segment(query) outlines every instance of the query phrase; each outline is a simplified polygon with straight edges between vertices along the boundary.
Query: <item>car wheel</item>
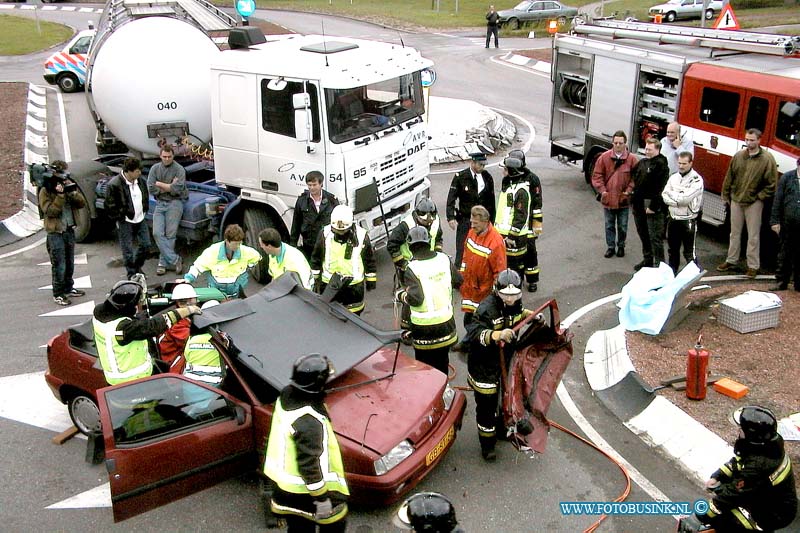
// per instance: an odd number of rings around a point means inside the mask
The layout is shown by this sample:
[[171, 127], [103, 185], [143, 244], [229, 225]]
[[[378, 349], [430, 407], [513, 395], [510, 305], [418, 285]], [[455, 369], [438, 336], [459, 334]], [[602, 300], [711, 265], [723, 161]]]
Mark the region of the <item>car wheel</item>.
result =
[[714, 10], [712, 9], [707, 9], [705, 12], [705, 19], [708, 20], [712, 20], [714, 17]]
[[669, 23], [674, 22], [676, 19], [676, 13], [674, 12], [669, 12], [665, 15], [664, 20]]
[[557, 22], [560, 27], [561, 27], [565, 26], [567, 22], [567, 18], [564, 16], [560, 16], [557, 18]]
[[520, 22], [519, 20], [515, 18], [511, 18], [510, 20], [509, 18], [508, 24], [509, 28], [513, 30], [516, 30], [520, 28]]
[[101, 430], [101, 423], [99, 410], [95, 401], [90, 397], [84, 394], [80, 394], [70, 400], [68, 406], [69, 415], [77, 429], [84, 435], [88, 435], [93, 432]]
[[60, 76], [57, 81], [59, 88], [65, 93], [72, 93], [77, 91], [79, 85], [77, 77], [71, 73], [65, 73]]
[[[257, 250], [264, 255], [259, 245], [258, 236], [262, 230], [276, 227], [272, 220], [264, 209], [254, 208], [245, 208], [243, 219], [245, 234], [245, 244]], [[268, 261], [262, 259], [251, 271], [253, 278], [260, 283], [264, 283], [268, 277]]]

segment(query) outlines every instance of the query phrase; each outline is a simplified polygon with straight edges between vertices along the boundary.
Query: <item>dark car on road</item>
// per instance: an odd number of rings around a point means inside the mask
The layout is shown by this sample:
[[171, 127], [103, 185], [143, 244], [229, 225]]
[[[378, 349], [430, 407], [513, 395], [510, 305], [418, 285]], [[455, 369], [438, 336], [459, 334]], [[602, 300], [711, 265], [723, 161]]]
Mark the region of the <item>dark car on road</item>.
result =
[[568, 6], [556, 1], [548, 0], [527, 0], [520, 3], [512, 9], [502, 10], [498, 12], [500, 25], [509, 27], [512, 29], [517, 29], [526, 24], [533, 22], [552, 20], [557, 20], [559, 25], [563, 25], [578, 14], [578, 8]]
[[123, 520], [203, 489], [225, 479], [262, 467], [274, 403], [289, 381], [292, 365], [297, 356], [315, 352], [329, 355], [336, 373], [329, 383], [326, 401], [339, 442], [353, 501], [377, 505], [391, 503], [407, 493], [437, 465], [450, 448], [462, 423], [466, 402], [464, 393], [450, 387], [444, 374], [399, 352], [399, 332], [380, 332], [338, 304], [325, 302], [321, 297], [302, 288], [286, 274], [249, 298], [231, 301], [207, 310], [195, 319], [195, 326], [207, 328], [220, 354], [225, 375], [217, 387], [175, 374], [160, 374], [111, 387], [106, 385], [93, 341], [91, 322], [69, 329], [48, 342], [48, 369], [44, 377], [57, 399], [68, 404], [72, 418], [81, 430], [101, 429], [115, 521]]

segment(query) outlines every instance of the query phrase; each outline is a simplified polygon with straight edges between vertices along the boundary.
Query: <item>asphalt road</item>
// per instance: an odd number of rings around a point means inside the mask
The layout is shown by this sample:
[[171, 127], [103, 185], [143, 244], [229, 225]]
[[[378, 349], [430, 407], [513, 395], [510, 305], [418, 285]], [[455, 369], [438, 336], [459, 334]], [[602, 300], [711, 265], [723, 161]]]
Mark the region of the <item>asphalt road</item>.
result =
[[[630, 277], [633, 265], [641, 259], [639, 245], [631, 222], [627, 258], [604, 259], [602, 212], [578, 169], [550, 160], [547, 139], [550, 79], [492, 62], [497, 50], [483, 48], [483, 35], [402, 33], [350, 20], [325, 17], [325, 34], [400, 41], [417, 48], [436, 63], [437, 79], [433, 95], [469, 99], [518, 115], [533, 124], [535, 132], [521, 131], [518, 140], [522, 145], [533, 136], [528, 162], [542, 179], [544, 198], [544, 233], [539, 243], [542, 278], [537, 294], [523, 296], [529, 308], [556, 297], [564, 316], [593, 300], [617, 292]], [[452, 497], [466, 531], [578, 531], [592, 524], [594, 517], [564, 517], [557, 506], [561, 500], [606, 501], [615, 499], [626, 486], [617, 467], [595, 451], [554, 429], [545, 454], [531, 461], [501, 443], [497, 464], [486, 464], [481, 460], [474, 422], [474, 404], [470, 397], [464, 427], [443, 463], [418, 488], [440, 491]], [[74, 439], [61, 446], [51, 444], [52, 431], [0, 417], [0, 523], [5, 530], [100, 531], [113, 525], [110, 508], [45, 509], [50, 505], [95, 488], [106, 482], [105, 468], [84, 463], [85, 441]], [[11, 257], [2, 256], [11, 250], [0, 249], [0, 283], [5, 293], [0, 304], [0, 392], [20, 374], [44, 371], [46, 365], [43, 343], [68, 325], [81, 320], [74, 316], [40, 317], [54, 309], [49, 291], [38, 289], [50, 283], [45, 249], [41, 244]], [[581, 412], [601, 435], [662, 492], [674, 501], [694, 501], [702, 492], [669, 463], [646, 447], [593, 398], [582, 369], [583, 346], [591, 331], [615, 325], [614, 307], [608, 306], [574, 324], [575, 358], [563, 381]], [[128, 531], [199, 531], [222, 530], [251, 531], [263, 530], [257, 492], [252, 478], [232, 480], [171, 505], [124, 522], [116, 528]], [[83, 301], [100, 301], [108, 287], [124, 275], [123, 269], [106, 265], [119, 250], [112, 241], [78, 245], [78, 252], [87, 255], [87, 264], [76, 266], [76, 278], [90, 276], [92, 287]], [[64, 96], [71, 154], [76, 159], [93, 156], [93, 133], [82, 93]], [[390, 295], [392, 267], [387, 253], [380, 253], [379, 290], [369, 294], [366, 319], [384, 328], [393, 325]], [[632, 516], [610, 518], [599, 531], [673, 531], [673, 518]], [[389, 520], [393, 509], [354, 509], [350, 516], [351, 531], [390, 531]], [[41, 64], [46, 53], [3, 63], [2, 78], [40, 83]], [[259, 10], [258, 15], [302, 32], [321, 32], [320, 16]], [[720, 243], [701, 236], [698, 246], [701, 261], [714, 265], [725, 253]], [[443, 209], [451, 171], [432, 175], [434, 201]], [[54, 10], [41, 16], [83, 27], [85, 15]], [[558, 401], [553, 403], [550, 418], [572, 429], [578, 428]], [[547, 40], [505, 39], [501, 48], [548, 46]], [[39, 399], [26, 393], [19, 398], [2, 398], [37, 411]], [[453, 355], [457, 386], [466, 384], [466, 364]], [[635, 484], [628, 501], [652, 501], [651, 497]], [[453, 233], [445, 233], [446, 251], [453, 252]], [[22, 248], [42, 238], [38, 234], [15, 247]], [[54, 154], [60, 153], [56, 138], [50, 141]], [[491, 169], [499, 183], [498, 168]], [[152, 274], [154, 261], [145, 268]]]

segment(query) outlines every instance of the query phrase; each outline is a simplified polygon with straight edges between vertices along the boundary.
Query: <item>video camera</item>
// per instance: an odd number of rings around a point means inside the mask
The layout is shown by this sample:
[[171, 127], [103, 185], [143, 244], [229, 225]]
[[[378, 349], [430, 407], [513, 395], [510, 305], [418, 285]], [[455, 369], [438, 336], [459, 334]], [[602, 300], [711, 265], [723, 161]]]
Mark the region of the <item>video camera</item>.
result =
[[70, 175], [66, 170], [66, 163], [57, 161], [52, 164], [33, 163], [29, 165], [29, 169], [31, 181], [38, 187], [54, 187], [59, 183], [63, 184], [64, 188], [64, 192], [68, 193], [77, 189], [76, 183], [71, 179]]

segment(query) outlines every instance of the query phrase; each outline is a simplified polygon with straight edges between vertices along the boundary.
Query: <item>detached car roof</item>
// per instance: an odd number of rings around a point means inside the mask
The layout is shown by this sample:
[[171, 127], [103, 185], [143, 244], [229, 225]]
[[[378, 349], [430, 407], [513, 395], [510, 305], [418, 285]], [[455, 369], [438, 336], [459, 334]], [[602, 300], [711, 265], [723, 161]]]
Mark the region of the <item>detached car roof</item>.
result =
[[236, 300], [204, 310], [194, 321], [197, 327], [213, 326], [230, 337], [233, 346], [227, 352], [279, 391], [289, 384], [293, 363], [299, 356], [311, 353], [320, 353], [329, 357], [336, 369], [332, 379], [345, 373], [384, 346], [399, 340], [399, 332], [378, 330], [337, 303], [327, 303], [317, 295], [299, 285], [293, 276], [287, 273], [278, 278], [254, 295], [242, 300]]

